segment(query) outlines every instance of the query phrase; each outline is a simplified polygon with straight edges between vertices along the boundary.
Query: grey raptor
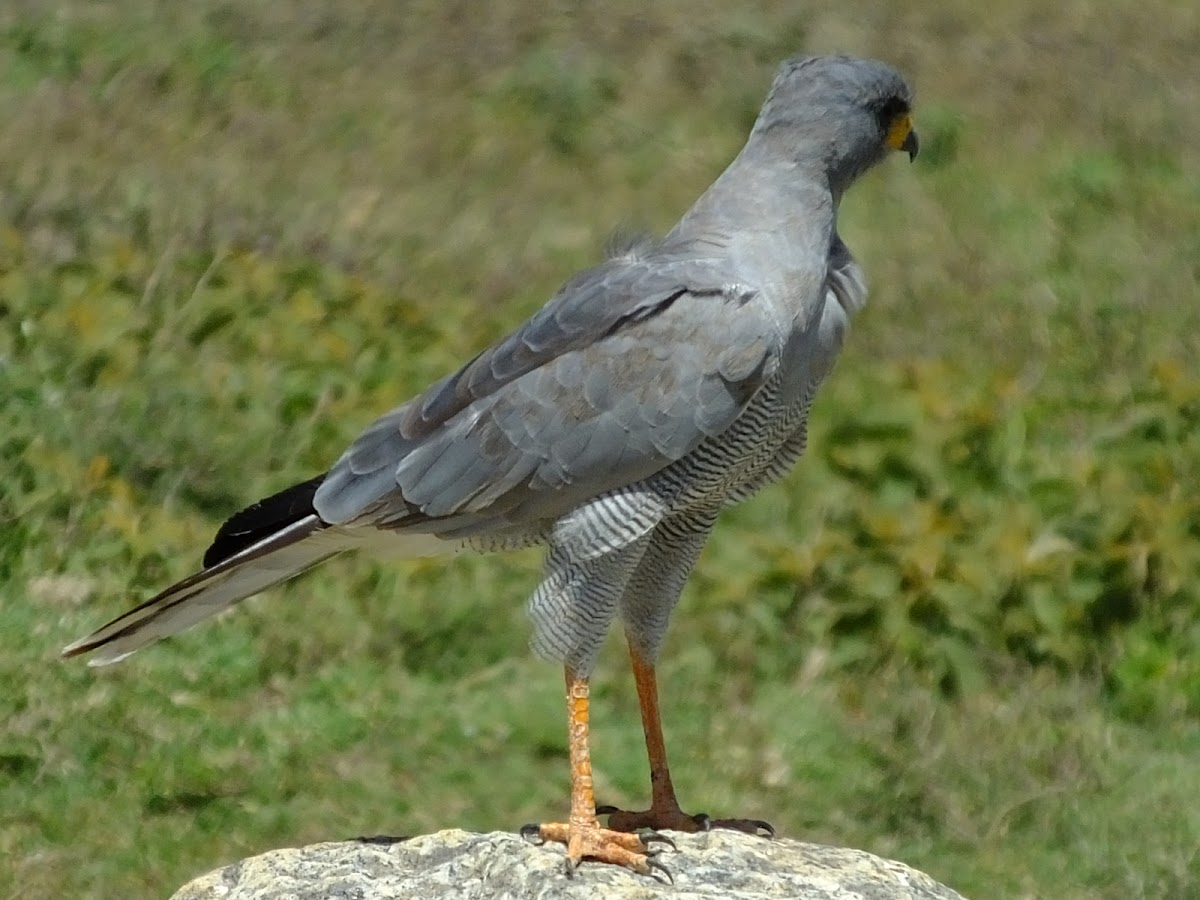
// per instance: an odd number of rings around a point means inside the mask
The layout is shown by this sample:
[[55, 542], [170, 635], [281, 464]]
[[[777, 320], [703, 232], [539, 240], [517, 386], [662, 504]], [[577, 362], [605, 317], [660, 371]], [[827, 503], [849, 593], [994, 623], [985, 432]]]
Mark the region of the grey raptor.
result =
[[[566, 667], [572, 802], [567, 822], [528, 826], [527, 837], [566, 843], [569, 868], [585, 858], [622, 865], [647, 875], [664, 870], [649, 845], [658, 829], [695, 830], [716, 825], [756, 831], [766, 823], [688, 815], [680, 810], [670, 778], [659, 716], [655, 664], [671, 610], [721, 510], [782, 476], [804, 451], [809, 404], [835, 361], [850, 319], [866, 302], [864, 275], [836, 231], [840, 200], [854, 181], [894, 149], [917, 155], [909, 86], [884, 63], [845, 57], [799, 57], [783, 62], [743, 150], [662, 240], [636, 246], [573, 277], [529, 321], [450, 375], [368, 426], [326, 473], [260, 501], [226, 521], [203, 558], [203, 569], [63, 650], [67, 657], [91, 652], [93, 664], [108, 664], [345, 551], [376, 548], [420, 557], [463, 548], [487, 551], [546, 545], [546, 571], [529, 604], [534, 651]], [[595, 807], [588, 739], [588, 685], [601, 643], [615, 617], [620, 619], [630, 648], [650, 763], [653, 804], [642, 813]]]

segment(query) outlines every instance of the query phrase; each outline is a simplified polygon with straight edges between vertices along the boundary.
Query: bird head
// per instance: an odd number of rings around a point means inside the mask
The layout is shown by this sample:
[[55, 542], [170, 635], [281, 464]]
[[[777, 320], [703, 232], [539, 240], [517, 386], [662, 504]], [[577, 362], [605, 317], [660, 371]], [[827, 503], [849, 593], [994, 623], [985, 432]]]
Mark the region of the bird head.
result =
[[917, 156], [919, 143], [911, 118], [912, 92], [902, 76], [886, 63], [844, 56], [792, 58], [782, 63], [751, 135], [751, 143], [759, 143], [777, 159], [781, 157], [806, 168], [820, 168], [834, 194], [839, 196], [855, 179], [894, 151], [906, 151], [912, 160]]

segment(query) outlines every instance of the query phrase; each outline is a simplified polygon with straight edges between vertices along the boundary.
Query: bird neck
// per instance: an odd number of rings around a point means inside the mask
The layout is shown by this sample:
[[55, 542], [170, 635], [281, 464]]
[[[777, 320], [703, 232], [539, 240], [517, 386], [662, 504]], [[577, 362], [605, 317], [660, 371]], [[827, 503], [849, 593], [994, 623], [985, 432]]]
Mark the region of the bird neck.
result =
[[838, 201], [821, 172], [808, 170], [791, 160], [763, 153], [753, 144], [748, 144], [684, 216], [672, 232], [673, 236], [684, 238], [724, 237], [733, 240], [736, 236], [767, 235], [787, 241], [793, 252], [806, 255], [810, 252], [823, 260], [827, 253]]

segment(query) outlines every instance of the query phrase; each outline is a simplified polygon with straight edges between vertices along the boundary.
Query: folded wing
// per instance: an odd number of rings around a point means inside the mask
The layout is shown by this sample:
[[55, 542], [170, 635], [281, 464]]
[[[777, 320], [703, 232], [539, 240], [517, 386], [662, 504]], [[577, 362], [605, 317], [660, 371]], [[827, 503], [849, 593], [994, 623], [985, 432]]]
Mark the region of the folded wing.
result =
[[523, 327], [420, 396], [379, 419], [340, 457], [316, 492], [314, 508], [329, 523], [427, 531], [453, 537], [558, 517], [587, 498], [640, 480], [686, 455], [703, 440], [726, 429], [774, 370], [782, 338], [754, 288], [732, 281], [720, 262], [693, 257], [652, 257], [612, 260], [577, 277]]

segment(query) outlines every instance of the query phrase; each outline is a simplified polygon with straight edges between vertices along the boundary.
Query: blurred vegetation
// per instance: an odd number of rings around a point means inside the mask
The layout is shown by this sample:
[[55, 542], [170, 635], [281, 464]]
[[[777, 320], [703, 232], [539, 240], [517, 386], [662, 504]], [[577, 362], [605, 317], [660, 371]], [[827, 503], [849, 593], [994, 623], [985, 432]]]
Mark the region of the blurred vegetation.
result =
[[[842, 230], [870, 273], [873, 299], [815, 410], [810, 453], [788, 480], [725, 516], [676, 614], [662, 667], [668, 737], [685, 806], [772, 819], [784, 834], [895, 855], [974, 897], [1178, 898], [1200, 895], [1200, 497], [1200, 108], [1195, 60], [1200, 10], [1193, 2], [1048, 4], [1024, 0], [901, 4], [682, 2], [584, 4], [350, 3], [324, 9], [291, 2], [15, 2], [0, 10], [0, 633], [0, 897], [162, 896], [199, 871], [272, 847], [364, 833], [506, 828], [562, 814], [567, 782], [559, 674], [528, 657], [522, 603], [537, 579], [537, 554], [387, 564], [344, 560], [108, 671], [58, 663], [58, 647], [194, 567], [215, 525], [243, 504], [325, 467], [364, 425], [508, 330], [597, 254], [614, 227], [665, 229], [738, 149], [779, 60], [797, 51], [847, 51], [889, 58], [917, 83], [923, 151], [915, 166], [885, 165], [846, 200]], [[647, 796], [640, 726], [621, 648], [613, 642], [596, 679], [595, 752], [601, 800], [636, 805]]]

